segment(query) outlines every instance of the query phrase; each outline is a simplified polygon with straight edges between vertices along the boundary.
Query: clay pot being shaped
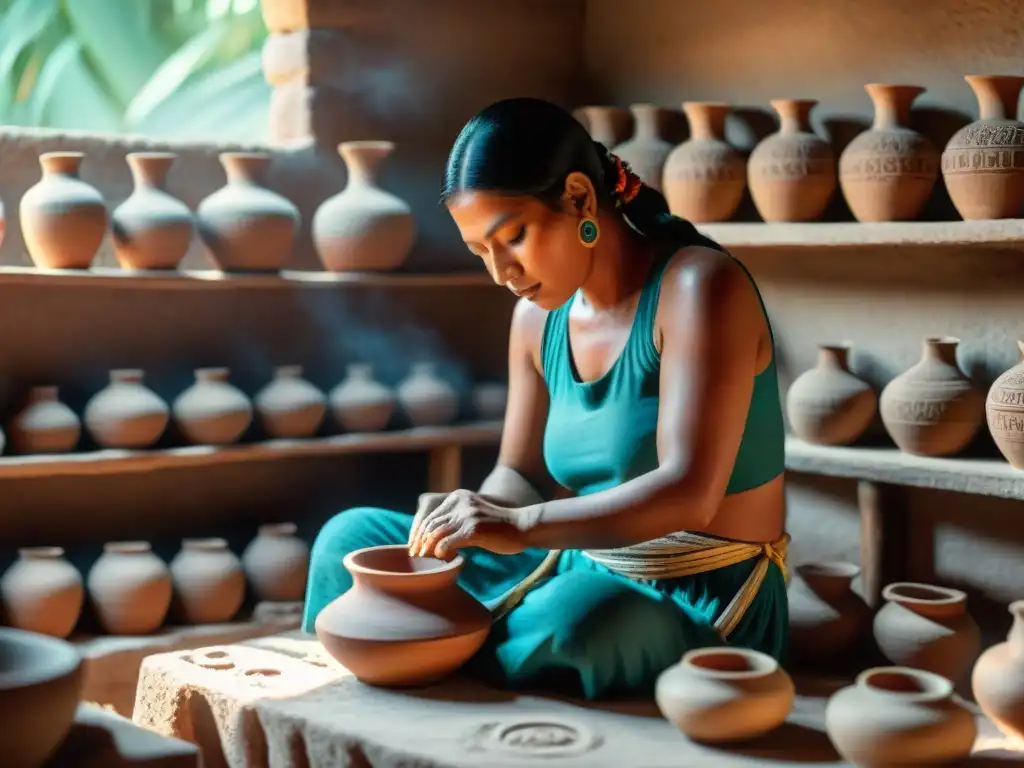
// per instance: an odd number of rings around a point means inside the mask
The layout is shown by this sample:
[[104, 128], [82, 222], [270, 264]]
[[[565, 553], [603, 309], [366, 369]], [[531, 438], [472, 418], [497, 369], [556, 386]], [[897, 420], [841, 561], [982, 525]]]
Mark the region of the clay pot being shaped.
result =
[[3, 602], [5, 622], [15, 628], [61, 638], [69, 637], [79, 620], [84, 600], [84, 590], [81, 575], [64, 557], [64, 550], [59, 547], [31, 547], [18, 550], [19, 557], [4, 574], [0, 582], [0, 598]]
[[862, 641], [871, 629], [872, 612], [863, 599], [851, 589], [852, 580], [861, 572], [855, 564], [843, 562], [804, 563], [796, 568], [797, 576], [791, 583], [789, 589], [790, 652], [793, 659], [810, 666], [823, 667], [841, 663], [857, 652]]
[[309, 438], [317, 433], [326, 411], [326, 399], [325, 394], [303, 377], [303, 367], [298, 365], [277, 366], [272, 381], [256, 394], [254, 402], [262, 424], [268, 435], [275, 438]]
[[103, 448], [114, 449], [136, 449], [148, 447], [157, 442], [163, 434], [169, 420], [169, 409], [166, 403], [143, 383], [143, 371], [135, 369], [111, 370], [108, 386], [91, 398], [84, 411], [84, 422], [93, 439]]
[[396, 398], [392, 390], [374, 379], [372, 365], [364, 363], [346, 365], [346, 378], [331, 391], [329, 398], [332, 412], [337, 423], [344, 430], [355, 433], [380, 431], [386, 428], [395, 410]]
[[820, 345], [817, 366], [799, 376], [789, 388], [786, 398], [787, 416], [795, 436], [810, 443], [822, 445], [847, 445], [856, 441], [868, 429], [877, 412], [878, 397], [872, 387], [854, 375], [849, 366], [850, 347], [846, 345]]
[[300, 212], [290, 201], [261, 184], [270, 162], [269, 155], [262, 153], [226, 152], [219, 155], [227, 177], [227, 184], [203, 200], [198, 206], [196, 217], [197, 229], [211, 259], [219, 269], [226, 272], [243, 271], [277, 271], [283, 268], [292, 253], [295, 235], [300, 223]]
[[634, 104], [629, 107], [633, 116], [634, 128], [632, 137], [614, 147], [613, 152], [624, 162], [628, 164], [633, 172], [647, 185], [660, 191], [662, 187], [663, 174], [667, 158], [673, 150], [672, 144], [660, 137], [662, 109], [656, 106], [647, 104]]
[[79, 704], [84, 683], [84, 675], [80, 655], [73, 645], [65, 641], [16, 629], [0, 628], [0, 709], [3, 713], [0, 723], [0, 742], [3, 746], [3, 768], [36, 768], [50, 764], [49, 759], [67, 735]]
[[953, 684], [939, 675], [922, 670], [896, 667], [877, 667], [861, 672], [853, 685], [836, 692], [828, 701], [825, 714], [826, 730], [837, 751], [850, 763], [865, 768], [892, 768], [896, 766], [950, 765], [970, 754], [977, 735], [977, 728], [973, 715], [953, 698]]
[[294, 523], [260, 525], [257, 537], [252, 540], [243, 553], [242, 560], [244, 571], [259, 600], [279, 602], [301, 601], [305, 592], [310, 552], [308, 545], [295, 535], [297, 529]]
[[116, 257], [122, 268], [132, 270], [152, 270], [175, 269], [187, 252], [193, 236], [193, 215], [186, 205], [166, 191], [166, 177], [176, 157], [175, 153], [163, 152], [128, 153], [126, 158], [134, 180], [134, 191], [112, 214], [111, 226]]
[[1007, 735], [1018, 740], [1024, 740], [1024, 601], [1016, 601], [1008, 607], [1013, 619], [1013, 625], [1005, 641], [989, 648], [980, 656], [972, 671], [972, 688], [975, 699], [986, 715]]
[[478, 418], [482, 420], [503, 420], [505, 415], [508, 393], [508, 388], [506, 384], [497, 382], [483, 382], [474, 386], [472, 393], [473, 406]]
[[658, 677], [655, 693], [656, 702], [663, 715], [687, 736], [695, 741], [707, 743], [724, 743], [751, 739], [765, 734], [782, 725], [792, 708], [795, 696], [794, 683], [774, 658], [760, 652], [745, 649], [721, 647], [692, 650], [685, 653], [679, 663], [667, 669]]
[[997, 446], [1005, 458], [1014, 468], [1024, 470], [1024, 341], [1017, 341], [1022, 357], [1022, 361], [998, 377], [989, 390], [986, 401], [986, 414], [989, 430]]
[[1024, 216], [1024, 123], [1016, 119], [1020, 92], [1024, 84], [1024, 77], [969, 75], [965, 78], [977, 98], [979, 106], [979, 119], [954, 134], [947, 144], [941, 159], [943, 177], [952, 202], [964, 220], [1016, 218]]
[[929, 140], [909, 127], [912, 102], [926, 90], [918, 85], [869, 84], [864, 87], [874, 104], [874, 120], [871, 128], [858, 136], [844, 149], [839, 162], [839, 181], [846, 201], [855, 218], [860, 222], [906, 221], [915, 219], [927, 202], [938, 176], [940, 153]]
[[833, 151], [827, 142], [816, 135], [810, 125], [810, 113], [818, 101], [809, 99], [778, 99], [770, 102], [780, 118], [779, 131], [767, 137], [758, 144], [750, 155], [747, 170], [751, 196], [760, 215], [767, 222], [807, 222], [819, 219], [832, 199], [837, 183], [836, 163]]
[[629, 112], [620, 108], [608, 106], [588, 106], [580, 109], [589, 134], [593, 140], [602, 144], [609, 149], [615, 147], [624, 141], [629, 133], [629, 126], [631, 119]]
[[974, 437], [985, 418], [985, 397], [959, 368], [956, 357], [959, 340], [951, 337], [929, 337], [924, 339], [922, 356], [919, 362], [889, 383], [880, 395], [880, 413], [887, 432], [899, 448], [906, 453], [924, 456], [949, 456], [965, 448]]
[[182, 542], [182, 548], [170, 564], [176, 612], [186, 621], [193, 624], [210, 624], [230, 621], [237, 614], [243, 603], [245, 592], [245, 575], [240, 559], [231, 552], [225, 540], [218, 538], [187, 539]]
[[722, 222], [731, 218], [742, 200], [746, 185], [746, 166], [742, 154], [725, 141], [725, 124], [730, 108], [727, 104], [706, 102], [684, 102], [683, 108], [689, 123], [689, 139], [673, 149], [665, 164], [663, 181], [664, 193], [672, 213], [696, 223]]
[[13, 417], [8, 430], [12, 445], [19, 454], [53, 454], [71, 452], [80, 440], [81, 426], [79, 418], [70, 408], [58, 399], [59, 391], [56, 386], [42, 386], [29, 389], [26, 405]]
[[42, 179], [23, 194], [20, 205], [20, 221], [25, 244], [35, 266], [48, 269], [87, 269], [91, 264], [107, 232], [108, 215], [104, 200], [99, 191], [79, 178], [79, 170], [85, 155], [80, 152], [49, 152], [41, 155]]
[[977, 656], [980, 646], [980, 633], [977, 624], [967, 612], [967, 595], [959, 590], [924, 584], [907, 582], [896, 582], [886, 586], [881, 593], [885, 604], [874, 617], [874, 636], [880, 650], [888, 660], [897, 665], [930, 671], [958, 683], [963, 679]]
[[394, 143], [386, 141], [356, 141], [342, 143], [338, 149], [348, 168], [348, 182], [340, 193], [324, 201], [315, 213], [312, 224], [312, 238], [324, 268], [331, 272], [396, 270], [405, 263], [416, 237], [416, 225], [409, 205], [403, 200], [380, 187], [378, 182], [379, 168], [395, 148]]
[[396, 387], [398, 401], [413, 426], [418, 427], [447, 425], [455, 421], [459, 409], [458, 395], [455, 389], [437, 375], [435, 363], [430, 362], [412, 363], [410, 374]]
[[90, 570], [87, 579], [87, 588], [98, 620], [107, 633], [114, 635], [144, 635], [155, 631], [162, 625], [168, 613], [172, 597], [172, 581], [168, 566], [152, 552], [148, 542], [113, 542], [105, 545], [103, 553]]
[[229, 371], [226, 367], [196, 369], [195, 374], [195, 383], [175, 399], [172, 409], [176, 424], [186, 439], [193, 444], [208, 445], [225, 445], [237, 442], [252, 422], [252, 406], [247, 396], [239, 389], [228, 382]]
[[344, 566], [353, 576], [354, 586], [322, 610], [315, 622], [316, 634], [328, 653], [364, 683], [382, 687], [424, 685], [439, 680], [456, 671], [481, 648], [490, 630], [491, 616], [487, 609], [456, 584], [456, 578], [464, 563], [461, 555], [448, 562], [426, 557], [411, 557], [405, 544], [367, 548], [350, 553], [344, 558]]

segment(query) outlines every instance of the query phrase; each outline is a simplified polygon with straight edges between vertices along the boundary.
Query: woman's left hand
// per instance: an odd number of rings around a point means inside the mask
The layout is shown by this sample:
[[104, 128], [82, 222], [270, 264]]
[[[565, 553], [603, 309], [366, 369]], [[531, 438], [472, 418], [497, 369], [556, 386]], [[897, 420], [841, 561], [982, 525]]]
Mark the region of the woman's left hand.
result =
[[467, 547], [479, 547], [501, 554], [517, 554], [527, 548], [525, 533], [539, 519], [539, 507], [512, 508], [500, 506], [471, 491], [458, 490], [453, 492], [439, 505], [414, 522], [409, 541], [409, 552], [415, 556], [432, 556], [443, 559], [454, 555], [456, 549]]

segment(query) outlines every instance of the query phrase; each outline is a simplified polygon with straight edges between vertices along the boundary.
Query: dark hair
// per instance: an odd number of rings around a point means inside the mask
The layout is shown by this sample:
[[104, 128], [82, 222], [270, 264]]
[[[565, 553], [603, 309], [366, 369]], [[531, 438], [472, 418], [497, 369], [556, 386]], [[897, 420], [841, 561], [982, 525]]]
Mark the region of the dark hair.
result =
[[[591, 179], [603, 206], [612, 207], [618, 173], [613, 157], [605, 146], [591, 138], [584, 127], [568, 112], [550, 102], [532, 98], [511, 98], [494, 103], [474, 116], [461, 131], [448, 157], [441, 200], [445, 202], [460, 191], [470, 189], [514, 195], [528, 195], [557, 208], [568, 174], [579, 171]], [[718, 245], [698, 232], [690, 222], [670, 213], [665, 197], [653, 187], [642, 185], [636, 197], [620, 209], [627, 222], [643, 236], [679, 247], [696, 244], [719, 249]]]

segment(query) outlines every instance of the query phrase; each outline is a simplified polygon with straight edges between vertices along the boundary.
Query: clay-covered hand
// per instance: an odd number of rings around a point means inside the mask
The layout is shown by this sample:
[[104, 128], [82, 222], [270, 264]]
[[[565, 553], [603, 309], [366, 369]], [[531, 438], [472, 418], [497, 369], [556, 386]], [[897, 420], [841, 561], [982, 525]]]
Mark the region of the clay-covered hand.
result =
[[415, 556], [432, 556], [444, 559], [454, 555], [457, 549], [467, 547], [479, 547], [501, 554], [516, 554], [527, 548], [524, 534], [539, 520], [540, 505], [521, 508], [512, 508], [500, 506], [469, 490], [458, 490], [451, 493], [438, 505], [421, 515], [417, 512], [409, 542], [409, 552]]

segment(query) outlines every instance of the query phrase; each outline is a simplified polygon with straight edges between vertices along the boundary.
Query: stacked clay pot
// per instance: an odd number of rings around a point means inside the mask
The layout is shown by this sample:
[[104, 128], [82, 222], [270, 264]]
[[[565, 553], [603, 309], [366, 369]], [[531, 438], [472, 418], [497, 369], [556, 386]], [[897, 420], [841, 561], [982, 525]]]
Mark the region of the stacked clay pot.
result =
[[181, 549], [171, 562], [170, 567], [177, 613], [187, 622], [197, 624], [210, 624], [230, 621], [241, 608], [245, 594], [245, 576], [241, 560], [228, 549], [227, 542], [220, 538], [184, 539]]
[[149, 447], [158, 441], [164, 432], [169, 420], [169, 409], [166, 403], [143, 383], [144, 372], [134, 369], [111, 370], [108, 386], [92, 397], [87, 404], [84, 414], [84, 422], [90, 434], [100, 447], [114, 449], [136, 449]]
[[391, 419], [396, 407], [396, 397], [390, 388], [375, 380], [373, 366], [367, 363], [354, 363], [346, 366], [346, 376], [329, 394], [330, 405], [334, 418], [340, 428], [350, 432], [375, 432], [385, 429]]
[[302, 365], [277, 366], [271, 382], [258, 392], [254, 399], [255, 406], [264, 429], [269, 436], [276, 438], [307, 438], [316, 434], [326, 413], [326, 397], [318, 388], [304, 378]]
[[243, 552], [242, 561], [244, 571], [259, 600], [281, 602], [302, 600], [305, 591], [310, 553], [307, 544], [296, 536], [296, 526], [292, 523], [265, 524], [259, 527], [258, 534]]
[[1015, 739], [1024, 740], [1024, 601], [1016, 601], [1008, 607], [1013, 619], [1012, 627], [1005, 641], [986, 650], [977, 661], [972, 672], [972, 690], [978, 704], [1003, 732]]
[[252, 422], [252, 405], [248, 398], [240, 389], [229, 383], [229, 369], [221, 367], [196, 369], [195, 374], [195, 383], [174, 400], [173, 409], [175, 421], [185, 438], [191, 443], [203, 445], [225, 445], [237, 442]]
[[164, 622], [172, 601], [172, 579], [167, 565], [152, 552], [150, 544], [146, 542], [113, 542], [105, 545], [103, 553], [90, 570], [87, 579], [87, 588], [98, 620], [106, 632], [113, 635], [143, 635], [156, 631]]
[[629, 107], [633, 117], [634, 128], [632, 137], [613, 148], [614, 153], [636, 173], [646, 185], [661, 191], [663, 174], [667, 158], [673, 150], [672, 144], [661, 137], [660, 132], [663, 112], [659, 107], [648, 104], [634, 104]]
[[861, 437], [871, 424], [877, 412], [878, 399], [872, 387], [851, 373], [849, 362], [850, 347], [846, 345], [820, 345], [817, 366], [797, 378], [789, 388], [786, 398], [787, 416], [794, 434], [807, 442], [823, 445], [849, 445]]
[[1014, 468], [1024, 470], [1024, 341], [1018, 341], [1018, 347], [1022, 357], [1021, 361], [998, 377], [989, 390], [985, 406], [988, 426], [995, 443], [1006, 459]]
[[433, 426], [442, 426], [454, 422], [458, 414], [459, 402], [458, 394], [452, 386], [438, 376], [435, 364], [430, 362], [421, 362], [412, 364], [410, 374], [396, 387], [397, 399], [412, 425], [416, 427]]
[[58, 388], [54, 386], [42, 386], [29, 389], [26, 405], [13, 418], [9, 426], [8, 432], [12, 445], [17, 452], [25, 454], [57, 454], [72, 451], [78, 444], [81, 433], [81, 423], [78, 417], [67, 405], [60, 401]]
[[796, 575], [789, 587], [789, 603], [790, 651], [792, 659], [802, 664], [822, 668], [846, 661], [856, 654], [871, 628], [872, 612], [863, 599], [851, 589], [852, 582], [861, 571], [855, 564], [842, 562], [806, 563], [796, 568]]
[[61, 638], [68, 637], [78, 622], [84, 602], [84, 586], [79, 572], [64, 557], [64, 550], [59, 547], [31, 547], [18, 550], [18, 559], [4, 574], [0, 582], [0, 598], [3, 604], [5, 622], [15, 628]]

